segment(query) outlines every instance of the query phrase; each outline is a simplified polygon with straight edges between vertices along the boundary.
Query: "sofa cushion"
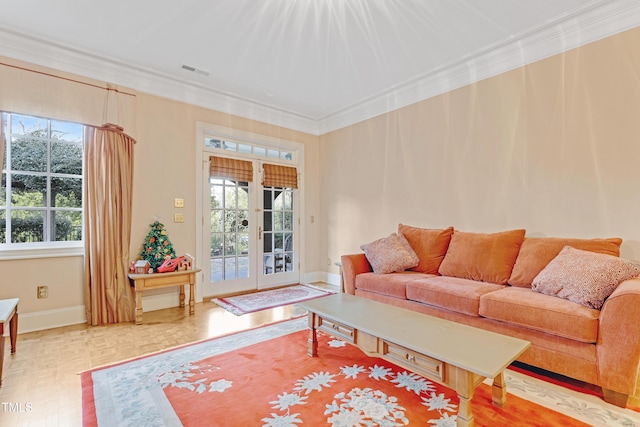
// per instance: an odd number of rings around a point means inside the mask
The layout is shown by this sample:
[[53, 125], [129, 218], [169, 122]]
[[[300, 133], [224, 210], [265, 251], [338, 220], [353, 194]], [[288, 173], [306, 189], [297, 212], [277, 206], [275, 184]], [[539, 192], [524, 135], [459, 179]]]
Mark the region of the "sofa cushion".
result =
[[598, 336], [598, 320], [600, 312], [566, 300], [538, 293], [530, 289], [517, 287], [507, 287], [500, 290], [482, 295], [480, 299], [479, 314], [484, 317], [507, 323], [525, 327], [567, 338], [589, 343], [595, 343]]
[[404, 235], [408, 242], [415, 252], [419, 260], [419, 265], [410, 269], [413, 271], [432, 274], [438, 274], [438, 269], [447, 251], [453, 232], [453, 227], [442, 229], [427, 229], [398, 224], [398, 233]]
[[439, 268], [439, 273], [444, 276], [450, 276], [500, 284], [506, 284], [509, 278], [525, 234], [525, 229], [514, 230], [490, 234], [462, 232], [455, 231], [452, 236], [450, 244], [443, 261]]
[[367, 259], [371, 265], [374, 273], [379, 274], [383, 274], [402, 271], [417, 266], [419, 261], [417, 256], [403, 235], [392, 233], [391, 235], [361, 246], [361, 248], [364, 252]]
[[599, 253], [615, 256], [619, 256], [619, 248], [622, 242], [621, 238], [593, 239], [559, 238], [539, 237], [527, 237], [522, 244], [511, 275], [509, 279], [508, 283], [514, 286], [531, 287], [533, 280], [552, 259], [556, 257], [565, 246], [571, 246], [578, 249]]
[[557, 256], [537, 275], [532, 284], [532, 290], [548, 295], [560, 297], [594, 309], [601, 309], [605, 299], [612, 293], [621, 282], [640, 275], [640, 267], [626, 260], [614, 256], [594, 253], [573, 248], [566, 245]]
[[503, 288], [504, 286], [491, 283], [480, 282], [467, 279], [439, 276], [434, 276], [429, 278], [411, 281], [406, 284], [406, 295], [407, 299], [465, 314], [477, 317], [479, 312], [480, 297], [484, 294], [498, 290]]
[[406, 284], [414, 280], [427, 278], [433, 276], [426, 274], [406, 271], [408, 272], [391, 273], [383, 275], [379, 275], [371, 272], [367, 273], [357, 274], [355, 281], [355, 285], [356, 289], [369, 291], [406, 300]]

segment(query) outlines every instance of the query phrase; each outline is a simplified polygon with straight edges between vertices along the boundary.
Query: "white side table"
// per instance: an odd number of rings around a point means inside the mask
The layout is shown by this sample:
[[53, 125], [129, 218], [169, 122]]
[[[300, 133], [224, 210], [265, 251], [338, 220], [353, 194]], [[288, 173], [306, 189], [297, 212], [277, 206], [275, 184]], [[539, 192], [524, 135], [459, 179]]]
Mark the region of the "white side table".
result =
[[4, 336], [4, 332], [5, 324], [9, 323], [9, 327], [11, 348], [11, 354], [15, 354], [16, 350], [17, 329], [18, 323], [18, 308], [19, 298], [15, 298], [11, 299], [6, 299], [0, 300], [0, 387], [2, 383], [2, 378], [4, 355], [4, 345], [5, 341]]

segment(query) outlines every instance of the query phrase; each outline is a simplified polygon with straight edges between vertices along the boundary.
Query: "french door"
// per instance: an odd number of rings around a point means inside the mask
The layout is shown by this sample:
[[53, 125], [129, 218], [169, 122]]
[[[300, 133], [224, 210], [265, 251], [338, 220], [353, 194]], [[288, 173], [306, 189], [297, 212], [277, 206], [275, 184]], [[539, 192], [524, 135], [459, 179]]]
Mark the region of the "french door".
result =
[[252, 159], [254, 175], [252, 181], [245, 181], [218, 176], [205, 176], [206, 182], [204, 186], [207, 200], [203, 204], [204, 231], [205, 235], [203, 239], [204, 250], [209, 262], [203, 263], [204, 279], [203, 296], [222, 295], [269, 288], [299, 282], [298, 252], [298, 190], [286, 187], [262, 186], [263, 163]]

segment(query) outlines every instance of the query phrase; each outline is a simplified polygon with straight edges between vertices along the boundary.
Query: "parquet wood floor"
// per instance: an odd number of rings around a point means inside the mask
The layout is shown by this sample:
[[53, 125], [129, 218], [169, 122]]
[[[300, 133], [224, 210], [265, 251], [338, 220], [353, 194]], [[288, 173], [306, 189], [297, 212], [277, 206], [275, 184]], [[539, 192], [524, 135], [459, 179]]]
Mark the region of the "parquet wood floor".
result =
[[[172, 308], [144, 313], [142, 326], [131, 323], [94, 327], [83, 324], [18, 335], [16, 354], [10, 356], [10, 351], [5, 351], [3, 381], [0, 390], [0, 426], [33, 427], [82, 426], [82, 418], [80, 373], [86, 370], [200, 340], [223, 335], [290, 318], [304, 313], [290, 305], [241, 316], [233, 315], [208, 300], [196, 304], [195, 315], [189, 316], [187, 308]], [[340, 290], [330, 285], [315, 283], [336, 291]]]
[[[84, 324], [18, 335], [17, 352], [14, 356], [7, 349], [5, 353], [3, 382], [0, 391], [0, 426], [23, 427], [64, 427], [82, 426], [82, 417], [80, 373], [86, 370], [200, 340], [219, 336], [290, 318], [301, 313], [292, 306], [285, 306], [237, 317], [207, 300], [196, 305], [195, 315], [188, 316], [188, 308], [174, 308], [144, 313], [142, 326], [131, 323], [94, 327]], [[635, 406], [640, 406], [640, 391], [629, 402]], [[320, 286], [326, 286], [337, 292], [337, 287], [319, 283], [314, 284]]]

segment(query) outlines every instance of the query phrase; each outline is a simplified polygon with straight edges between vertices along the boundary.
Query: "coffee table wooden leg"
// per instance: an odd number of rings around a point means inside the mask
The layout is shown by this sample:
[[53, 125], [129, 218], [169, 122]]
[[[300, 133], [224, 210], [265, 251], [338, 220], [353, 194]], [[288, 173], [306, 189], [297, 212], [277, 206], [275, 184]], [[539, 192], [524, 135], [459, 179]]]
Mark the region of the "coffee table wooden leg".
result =
[[457, 427], [473, 427], [475, 423], [471, 403], [474, 392], [474, 385], [473, 374], [458, 368], [455, 385], [455, 389], [459, 398], [459, 409], [456, 423]]
[[318, 345], [316, 327], [315, 329], [316, 321], [316, 313], [309, 312], [308, 320], [309, 322], [309, 329], [308, 348], [308, 352], [309, 356], [314, 357], [318, 356], [317, 349]]
[[10, 321], [10, 336], [11, 350], [11, 354], [15, 354], [16, 352], [17, 335], [18, 323], [18, 315], [17, 308], [16, 306], [16, 311]]
[[179, 294], [179, 302], [180, 302], [179, 306], [180, 308], [184, 308], [185, 306], [185, 285], [184, 284], [179, 286], [180, 293]]
[[506, 383], [504, 379], [504, 372], [502, 372], [495, 377], [493, 382], [492, 389], [492, 403], [499, 407], [503, 407], [506, 403], [507, 394], [506, 387]]
[[192, 281], [192, 283], [190, 283], [190, 287], [189, 306], [189, 314], [191, 315], [195, 314], [195, 285]]
[[142, 324], [142, 316], [143, 312], [142, 305], [142, 292], [140, 291], [136, 291], [136, 302], [135, 319], [135, 323], [138, 324]]

